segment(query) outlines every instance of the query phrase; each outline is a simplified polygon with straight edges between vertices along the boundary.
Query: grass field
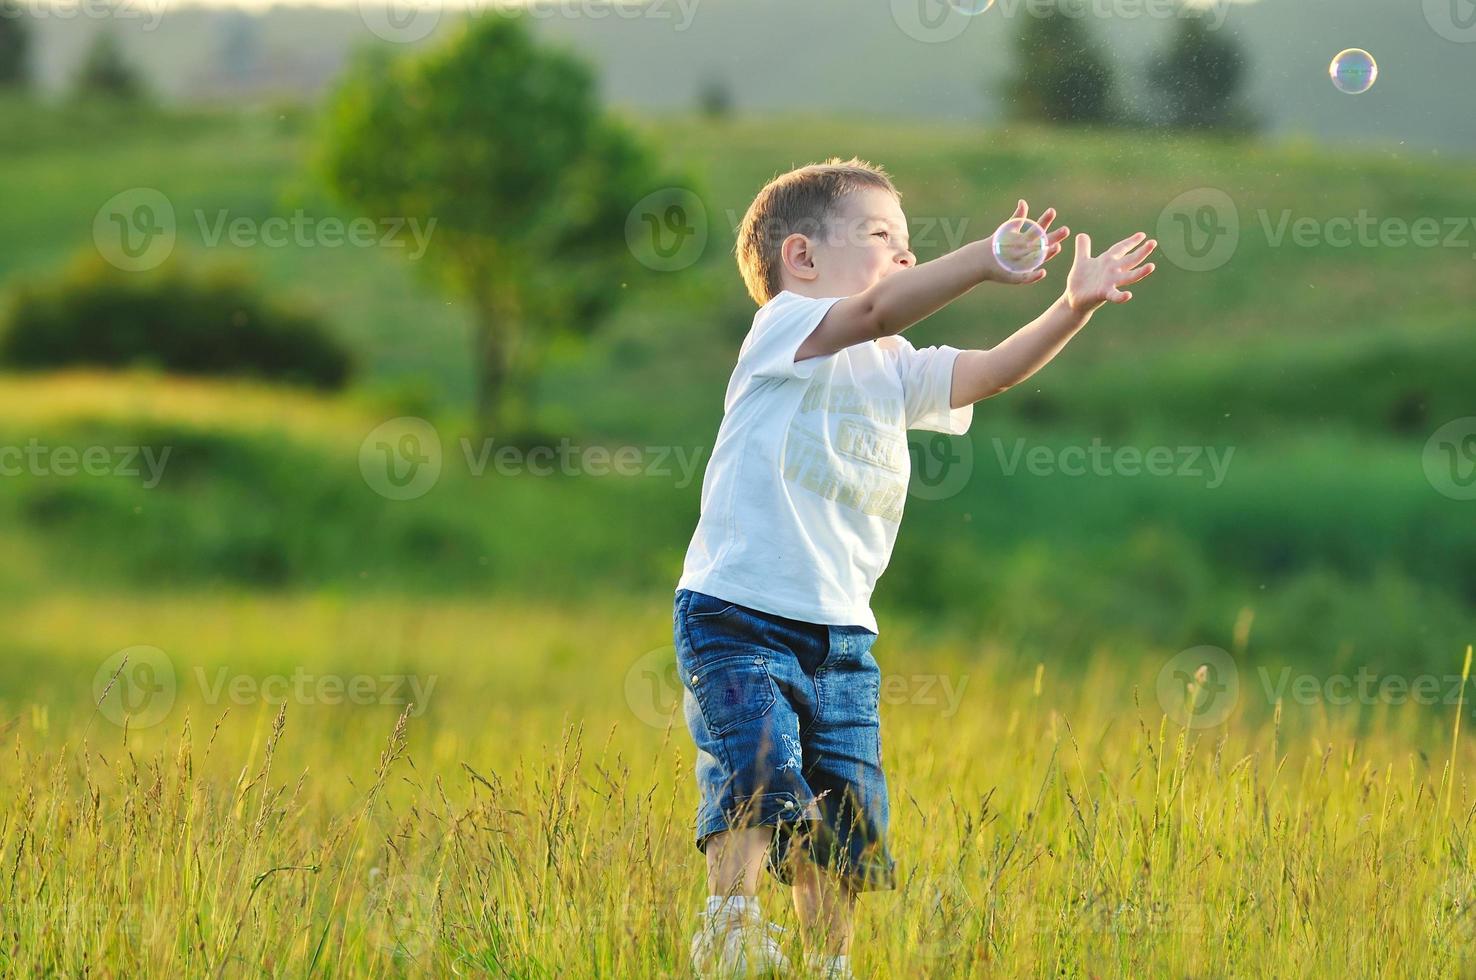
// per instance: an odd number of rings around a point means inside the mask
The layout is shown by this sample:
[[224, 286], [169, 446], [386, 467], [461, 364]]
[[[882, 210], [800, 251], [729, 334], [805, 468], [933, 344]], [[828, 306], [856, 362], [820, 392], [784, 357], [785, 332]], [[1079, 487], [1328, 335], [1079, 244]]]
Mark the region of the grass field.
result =
[[[29, 680], [4, 685], [10, 754], [0, 790], [9, 801], [0, 839], [6, 885], [7, 974], [685, 975], [684, 951], [700, 896], [700, 860], [687, 835], [695, 791], [673, 680], [651, 655], [670, 651], [669, 609], [586, 605], [574, 625], [563, 605], [162, 595], [149, 602], [61, 594], [5, 611], [13, 644], [6, 668]], [[1066, 671], [960, 637], [924, 641], [905, 626], [882, 635], [883, 725], [901, 888], [863, 899], [855, 958], [864, 976], [1463, 975], [1469, 966], [1476, 884], [1470, 835], [1472, 748], [1451, 742], [1462, 705], [1375, 707], [1366, 734], [1355, 732], [1357, 710], [1265, 702], [1251, 677], [1224, 726], [1181, 729], [1178, 691], [1159, 687], [1160, 659], [1098, 655]], [[129, 648], [148, 642], [93, 711], [92, 693], [116, 667], [91, 653]], [[778, 921], [794, 926], [781, 889], [767, 884], [761, 898]], [[126, 730], [125, 704], [149, 727]]]
[[[586, 349], [561, 351], [539, 388], [540, 424], [586, 450], [635, 449], [640, 471], [495, 472], [466, 422], [465, 311], [393, 251], [343, 248], [204, 248], [193, 215], [340, 215], [312, 178], [313, 120], [299, 110], [185, 115], [0, 103], [0, 141], [15, 187], [0, 248], [0, 288], [48, 274], [89, 241], [97, 208], [128, 187], [158, 187], [180, 215], [178, 250], [193, 262], [243, 262], [274, 293], [315, 305], [362, 357], [366, 374], [342, 395], [133, 372], [0, 373], [0, 453], [45, 450], [44, 461], [0, 477], [0, 906], [0, 975], [681, 976], [703, 884], [689, 829], [696, 795], [673, 664], [670, 599], [693, 524], [724, 385], [753, 310], [732, 270], [730, 221], [766, 177], [792, 163], [853, 151], [890, 166], [927, 259], [953, 234], [987, 235], [1020, 195], [1102, 240], [1156, 224], [1167, 201], [1194, 188], [1222, 189], [1240, 210], [1240, 246], [1217, 273], [1189, 273], [1166, 261], [1127, 311], [1107, 310], [1037, 380], [979, 405], [967, 439], [914, 439], [915, 479], [897, 549], [877, 592], [883, 737], [901, 889], [863, 900], [855, 959], [860, 976], [1469, 976], [1476, 937], [1469, 645], [1476, 636], [1476, 522], [1430, 471], [1433, 433], [1475, 411], [1469, 326], [1476, 289], [1468, 250], [1271, 245], [1259, 217], [1476, 215], [1476, 174], [1454, 161], [1168, 138], [808, 119], [637, 119], [676, 164], [700, 174], [710, 241], [691, 269], [659, 275], [633, 264], [630, 302]], [[910, 333], [915, 343], [989, 346], [1054, 295], [1038, 290], [978, 290]], [[422, 496], [394, 500], [369, 467], [383, 424], [404, 415], [425, 418], [438, 445], [439, 474]], [[1145, 476], [1139, 463], [1073, 476], [1061, 462], [1095, 444], [1136, 453], [1195, 451], [1199, 471]], [[785, 894], [768, 884], [764, 910], [792, 928]], [[77, 473], [88, 451], [102, 452], [106, 473]], [[1038, 450], [1055, 468], [1013, 463]], [[1200, 661], [1217, 669], [1187, 691]]]

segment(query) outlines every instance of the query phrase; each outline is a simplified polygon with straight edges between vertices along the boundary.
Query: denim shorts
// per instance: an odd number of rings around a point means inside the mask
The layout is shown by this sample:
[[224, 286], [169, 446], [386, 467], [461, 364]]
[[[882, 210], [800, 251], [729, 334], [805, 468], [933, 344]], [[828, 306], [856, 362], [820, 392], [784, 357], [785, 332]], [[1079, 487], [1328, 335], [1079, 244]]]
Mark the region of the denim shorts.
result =
[[890, 808], [880, 759], [879, 704], [880, 669], [870, 650], [877, 635], [863, 626], [814, 624], [765, 612], [699, 592], [680, 588], [674, 598], [674, 634], [677, 665], [682, 680], [685, 721], [697, 747], [696, 776], [700, 796], [695, 825], [696, 846], [703, 851], [712, 834], [747, 826], [772, 826], [776, 829], [767, 857], [767, 869], [784, 884], [793, 884], [786, 860], [791, 846], [803, 847], [814, 864], [843, 877], [858, 891], [895, 888], [895, 864], [885, 844]]

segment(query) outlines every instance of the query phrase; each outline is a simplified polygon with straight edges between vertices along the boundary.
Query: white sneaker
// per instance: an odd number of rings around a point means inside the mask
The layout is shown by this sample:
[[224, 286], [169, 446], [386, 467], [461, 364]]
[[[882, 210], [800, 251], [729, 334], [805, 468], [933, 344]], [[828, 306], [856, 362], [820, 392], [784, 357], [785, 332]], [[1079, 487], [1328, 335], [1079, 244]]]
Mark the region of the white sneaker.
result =
[[792, 967], [774, 936], [784, 932], [783, 927], [764, 921], [755, 907], [740, 911], [726, 910], [698, 913], [703, 923], [690, 942], [690, 958], [692, 967], [699, 980], [715, 980], [721, 978], [759, 976], [789, 976]]
[[811, 975], [821, 980], [854, 980], [855, 975], [850, 969], [848, 963], [843, 964], [837, 964], [832, 956], [823, 954], [810, 953], [806, 954], [806, 965]]

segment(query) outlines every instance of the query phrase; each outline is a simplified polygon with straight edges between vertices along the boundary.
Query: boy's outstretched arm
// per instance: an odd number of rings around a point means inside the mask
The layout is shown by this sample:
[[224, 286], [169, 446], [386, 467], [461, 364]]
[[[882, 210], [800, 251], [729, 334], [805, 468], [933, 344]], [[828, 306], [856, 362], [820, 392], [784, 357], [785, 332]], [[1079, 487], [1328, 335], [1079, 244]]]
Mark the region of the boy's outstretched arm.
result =
[[[865, 291], [836, 302], [796, 351], [795, 361], [828, 354], [862, 342], [902, 332], [985, 281], [1015, 284], [1031, 284], [1046, 276], [1043, 267], [1023, 274], [1002, 268], [993, 253], [993, 236], [966, 244], [942, 257], [887, 275]], [[1052, 207], [1041, 214], [1039, 223], [1048, 231], [1046, 261], [1058, 254], [1069, 229], [1063, 227], [1051, 233], [1049, 228], [1057, 213]], [[1027, 217], [1028, 203], [1021, 199], [1012, 218]]]
[[1157, 245], [1141, 231], [1113, 245], [1099, 256], [1092, 256], [1090, 236], [1077, 234], [1075, 255], [1064, 293], [1044, 313], [996, 346], [986, 350], [965, 350], [955, 358], [950, 407], [959, 408], [999, 393], [1028, 378], [1050, 361], [1105, 302], [1125, 303], [1133, 296], [1122, 288], [1143, 280], [1156, 266], [1142, 263]]

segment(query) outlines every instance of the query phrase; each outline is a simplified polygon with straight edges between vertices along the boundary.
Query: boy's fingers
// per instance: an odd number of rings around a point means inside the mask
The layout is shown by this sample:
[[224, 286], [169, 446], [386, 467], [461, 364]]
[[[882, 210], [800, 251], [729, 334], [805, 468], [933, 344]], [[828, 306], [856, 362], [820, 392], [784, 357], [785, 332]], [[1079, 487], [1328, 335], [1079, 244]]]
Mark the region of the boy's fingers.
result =
[[1041, 226], [1043, 230], [1049, 230], [1051, 224], [1057, 215], [1055, 208], [1048, 208], [1041, 216], [1038, 222]]
[[1014, 218], [1018, 218], [1026, 216], [1028, 212], [1027, 202], [1023, 199], [1020, 199], [1012, 216]]
[[1128, 238], [1124, 239], [1109, 249], [1109, 253], [1119, 258], [1124, 255], [1146, 237], [1146, 233], [1142, 232], [1138, 232]]
[[1131, 271], [1118, 285], [1130, 285], [1140, 281], [1145, 278], [1154, 271], [1155, 265], [1151, 263]]
[[1063, 241], [1069, 235], [1069, 227], [1063, 225], [1048, 235], [1047, 240], [1048, 244], [1055, 245]]
[[1079, 233], [1076, 238], [1076, 251], [1079, 258], [1091, 258], [1091, 241], [1090, 236], [1085, 233]]
[[1149, 239], [1136, 249], [1129, 253], [1124, 257], [1126, 267], [1131, 268], [1144, 260], [1147, 256], [1153, 252], [1156, 247], [1157, 243], [1155, 239]]
[[1124, 303], [1128, 301], [1132, 298], [1132, 293], [1119, 290], [1114, 287], [1109, 294], [1108, 301], [1115, 303]]

